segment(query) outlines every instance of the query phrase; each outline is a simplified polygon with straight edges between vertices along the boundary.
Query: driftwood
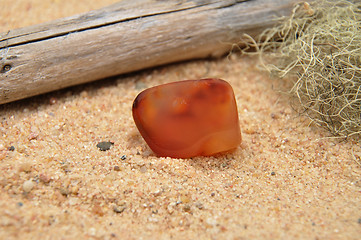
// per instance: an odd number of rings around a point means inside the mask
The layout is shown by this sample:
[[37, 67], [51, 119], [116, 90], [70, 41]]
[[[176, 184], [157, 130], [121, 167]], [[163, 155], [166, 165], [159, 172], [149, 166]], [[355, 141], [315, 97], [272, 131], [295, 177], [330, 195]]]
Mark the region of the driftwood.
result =
[[213, 0], [203, 1], [199, 0], [169, 1], [143, 0], [124, 0], [105, 8], [71, 17], [20, 29], [13, 30], [0, 34], [0, 104], [91, 81], [111, 76], [178, 61], [211, 56], [219, 56], [230, 50], [232, 44], [239, 42], [244, 33], [255, 36], [266, 27], [273, 25], [276, 17], [290, 15], [293, 4], [300, 0]]

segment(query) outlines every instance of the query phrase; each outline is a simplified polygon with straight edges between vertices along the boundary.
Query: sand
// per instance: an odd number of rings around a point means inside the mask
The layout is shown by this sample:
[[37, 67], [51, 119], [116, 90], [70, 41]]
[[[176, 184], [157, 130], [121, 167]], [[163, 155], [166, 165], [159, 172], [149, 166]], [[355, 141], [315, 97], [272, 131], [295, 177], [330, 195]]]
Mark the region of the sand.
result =
[[[235, 53], [221, 59], [184, 62], [103, 80], [62, 90], [0, 106], [0, 233], [0, 239], [282, 239], [361, 239], [361, 145], [354, 140], [342, 141], [334, 138], [325, 130], [316, 126], [293, 110], [292, 100], [284, 92], [289, 86], [286, 80], [271, 79], [268, 74], [259, 70], [257, 58], [241, 56]], [[213, 77], [225, 79], [233, 86], [237, 101], [243, 140], [241, 146], [232, 153], [214, 157], [198, 157], [190, 159], [159, 158], [152, 153], [138, 132], [132, 119], [131, 110], [132, 103], [137, 94], [145, 88], [172, 81]], [[29, 1], [13, 0], [0, 9], [0, 32], [95, 9], [116, 2], [88, 0], [80, 1], [35, 0]], [[96, 144], [102, 141], [114, 142], [107, 151], [100, 151]]]

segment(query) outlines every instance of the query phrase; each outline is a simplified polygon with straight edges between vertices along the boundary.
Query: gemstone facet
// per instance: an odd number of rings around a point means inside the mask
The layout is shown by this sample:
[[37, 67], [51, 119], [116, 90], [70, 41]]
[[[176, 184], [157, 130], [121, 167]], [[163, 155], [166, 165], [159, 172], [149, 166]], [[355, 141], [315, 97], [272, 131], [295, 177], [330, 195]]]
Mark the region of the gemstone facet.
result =
[[189, 80], [170, 83], [161, 85], [147, 89], [140, 93], [134, 101], [132, 110], [135, 123], [142, 136], [151, 149], [159, 156], [181, 158], [188, 158], [196, 156], [208, 156], [234, 149], [241, 143], [241, 136], [237, 107], [232, 87], [226, 81], [219, 79], [202, 79], [200, 80]]

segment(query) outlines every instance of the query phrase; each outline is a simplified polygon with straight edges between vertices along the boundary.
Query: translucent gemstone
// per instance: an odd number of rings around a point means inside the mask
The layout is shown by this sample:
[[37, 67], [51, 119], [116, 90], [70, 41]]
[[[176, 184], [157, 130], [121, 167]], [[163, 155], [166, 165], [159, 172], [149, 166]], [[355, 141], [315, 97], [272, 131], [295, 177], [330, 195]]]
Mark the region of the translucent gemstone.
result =
[[132, 110], [135, 123], [142, 136], [152, 150], [159, 156], [165, 156], [179, 158], [188, 158], [196, 156], [208, 156], [234, 149], [241, 143], [241, 136], [237, 108], [233, 90], [229, 83], [220, 79], [203, 79], [199, 80], [189, 80], [170, 83], [150, 88], [145, 90], [138, 95], [134, 101]]

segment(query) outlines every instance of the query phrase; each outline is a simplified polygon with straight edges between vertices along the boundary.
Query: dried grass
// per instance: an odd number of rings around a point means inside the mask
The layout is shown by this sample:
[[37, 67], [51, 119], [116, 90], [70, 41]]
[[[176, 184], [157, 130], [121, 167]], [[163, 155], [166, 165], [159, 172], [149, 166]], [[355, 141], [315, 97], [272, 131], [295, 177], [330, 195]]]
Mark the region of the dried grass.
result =
[[272, 55], [275, 63], [269, 64], [264, 63], [266, 69], [282, 78], [294, 76], [296, 80], [291, 91], [297, 97], [301, 107], [301, 112], [308, 115], [314, 122], [329, 129], [334, 135], [342, 137], [361, 136], [361, 3], [357, 1], [336, 0], [338, 1], [322, 0], [312, 4], [306, 3], [300, 4], [295, 7], [292, 15], [287, 19], [283, 19], [281, 25], [265, 31], [258, 40], [254, 40], [249, 46], [256, 47], [263, 63], [266, 56]]

